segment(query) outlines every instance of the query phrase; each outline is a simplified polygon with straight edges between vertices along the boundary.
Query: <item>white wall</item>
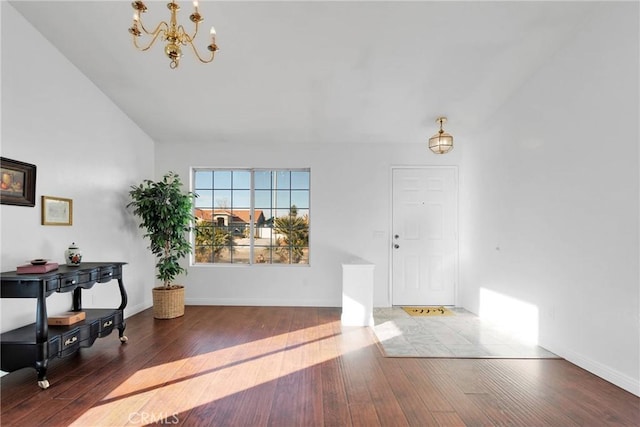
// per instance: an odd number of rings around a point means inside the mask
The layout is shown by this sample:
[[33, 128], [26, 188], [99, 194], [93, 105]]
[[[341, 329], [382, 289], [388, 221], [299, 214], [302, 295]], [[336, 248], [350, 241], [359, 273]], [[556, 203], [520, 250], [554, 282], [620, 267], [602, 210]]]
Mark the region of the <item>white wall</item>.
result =
[[[62, 263], [64, 251], [71, 242], [76, 242], [83, 252], [85, 261], [122, 261], [130, 263], [124, 269], [124, 282], [129, 294], [129, 302], [125, 316], [150, 307], [150, 289], [153, 283], [153, 262], [131, 216], [125, 209], [128, 188], [142, 179], [152, 177], [154, 168], [153, 142], [82, 74], [73, 66], [6, 2], [2, 2], [2, 113], [1, 156], [34, 164], [37, 168], [36, 207], [0, 205], [1, 225], [1, 250], [0, 265], [3, 271], [9, 271], [33, 258], [45, 258]], [[40, 226], [40, 198], [43, 194], [73, 199], [73, 226]], [[35, 300], [1, 300], [1, 327], [4, 331], [33, 322], [35, 318]], [[96, 285], [92, 290], [84, 292], [83, 307], [116, 307], [120, 300], [116, 281], [109, 285]], [[56, 294], [47, 299], [49, 313], [53, 314], [71, 309], [71, 294]]]
[[185, 279], [187, 304], [299, 305], [324, 306], [341, 306], [342, 263], [355, 256], [375, 264], [374, 279], [374, 305], [389, 306], [389, 252], [391, 245], [389, 237], [390, 217], [390, 170], [393, 165], [457, 164], [464, 150], [456, 149], [447, 156], [438, 156], [428, 151], [426, 141], [410, 144], [393, 141], [388, 144], [346, 143], [318, 143], [314, 145], [279, 144], [265, 141], [256, 142], [253, 137], [238, 136], [232, 143], [190, 144], [186, 150], [184, 144], [157, 144], [156, 175], [160, 176], [170, 170], [177, 172], [188, 182], [191, 167], [311, 168], [310, 266], [278, 266], [274, 265], [238, 266], [191, 266]]
[[[638, 158], [639, 76], [638, 3], [605, 4], [568, 45], [564, 46], [498, 111], [467, 147], [461, 185], [461, 222], [462, 304], [476, 313], [485, 311], [493, 296], [502, 296], [535, 307], [540, 345], [636, 394], [640, 394], [639, 267], [639, 165]], [[525, 320], [515, 315], [504, 320], [515, 323]]]

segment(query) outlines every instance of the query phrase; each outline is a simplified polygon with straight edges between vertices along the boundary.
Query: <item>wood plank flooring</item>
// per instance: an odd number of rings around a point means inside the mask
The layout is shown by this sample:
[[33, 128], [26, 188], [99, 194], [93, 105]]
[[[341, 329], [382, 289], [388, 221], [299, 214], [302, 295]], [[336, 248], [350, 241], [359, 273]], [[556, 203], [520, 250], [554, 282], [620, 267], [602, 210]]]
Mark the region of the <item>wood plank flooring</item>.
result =
[[340, 308], [243, 307], [189, 306], [181, 319], [154, 320], [150, 309], [127, 319], [128, 344], [120, 345], [116, 332], [71, 357], [51, 362], [48, 376], [51, 386], [46, 390], [38, 389], [34, 369], [20, 370], [0, 378], [0, 423], [4, 426], [126, 426], [157, 424], [191, 426], [562, 426], [639, 426], [640, 418], [639, 398], [563, 360], [523, 359], [431, 359], [383, 357], [369, 328], [340, 327]]

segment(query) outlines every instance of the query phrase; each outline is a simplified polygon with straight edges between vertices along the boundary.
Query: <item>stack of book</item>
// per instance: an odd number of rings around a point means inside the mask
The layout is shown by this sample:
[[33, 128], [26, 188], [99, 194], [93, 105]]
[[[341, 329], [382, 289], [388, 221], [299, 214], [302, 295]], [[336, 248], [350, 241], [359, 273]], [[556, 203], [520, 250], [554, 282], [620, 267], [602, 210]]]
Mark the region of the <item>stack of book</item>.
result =
[[79, 312], [67, 312], [56, 316], [52, 316], [48, 317], [48, 324], [54, 326], [63, 325], [65, 326], [74, 324], [87, 318], [85, 312]]
[[37, 265], [31, 264], [22, 265], [17, 267], [17, 274], [39, 274], [46, 273], [58, 269], [59, 264], [54, 262], [46, 262], [45, 264], [41, 264]]

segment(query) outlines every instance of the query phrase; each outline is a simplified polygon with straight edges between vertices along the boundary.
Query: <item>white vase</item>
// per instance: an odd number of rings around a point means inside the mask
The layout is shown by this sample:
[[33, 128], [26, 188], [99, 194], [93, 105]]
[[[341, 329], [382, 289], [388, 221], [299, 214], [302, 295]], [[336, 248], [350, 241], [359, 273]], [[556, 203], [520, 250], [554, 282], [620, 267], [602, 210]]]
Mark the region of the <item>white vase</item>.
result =
[[79, 266], [82, 258], [82, 254], [78, 246], [73, 242], [65, 252], [65, 260], [67, 266]]

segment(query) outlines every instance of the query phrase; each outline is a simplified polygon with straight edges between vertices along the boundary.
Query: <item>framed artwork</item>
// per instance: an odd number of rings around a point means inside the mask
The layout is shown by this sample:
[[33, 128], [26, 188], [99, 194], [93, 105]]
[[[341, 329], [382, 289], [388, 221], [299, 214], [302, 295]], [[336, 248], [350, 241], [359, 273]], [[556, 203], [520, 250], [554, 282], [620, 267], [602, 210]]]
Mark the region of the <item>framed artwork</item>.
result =
[[72, 199], [47, 196], [42, 196], [42, 225], [64, 225], [68, 226], [72, 225], [73, 213], [73, 203]]
[[0, 204], [35, 207], [36, 172], [36, 167], [35, 165], [0, 157]]

